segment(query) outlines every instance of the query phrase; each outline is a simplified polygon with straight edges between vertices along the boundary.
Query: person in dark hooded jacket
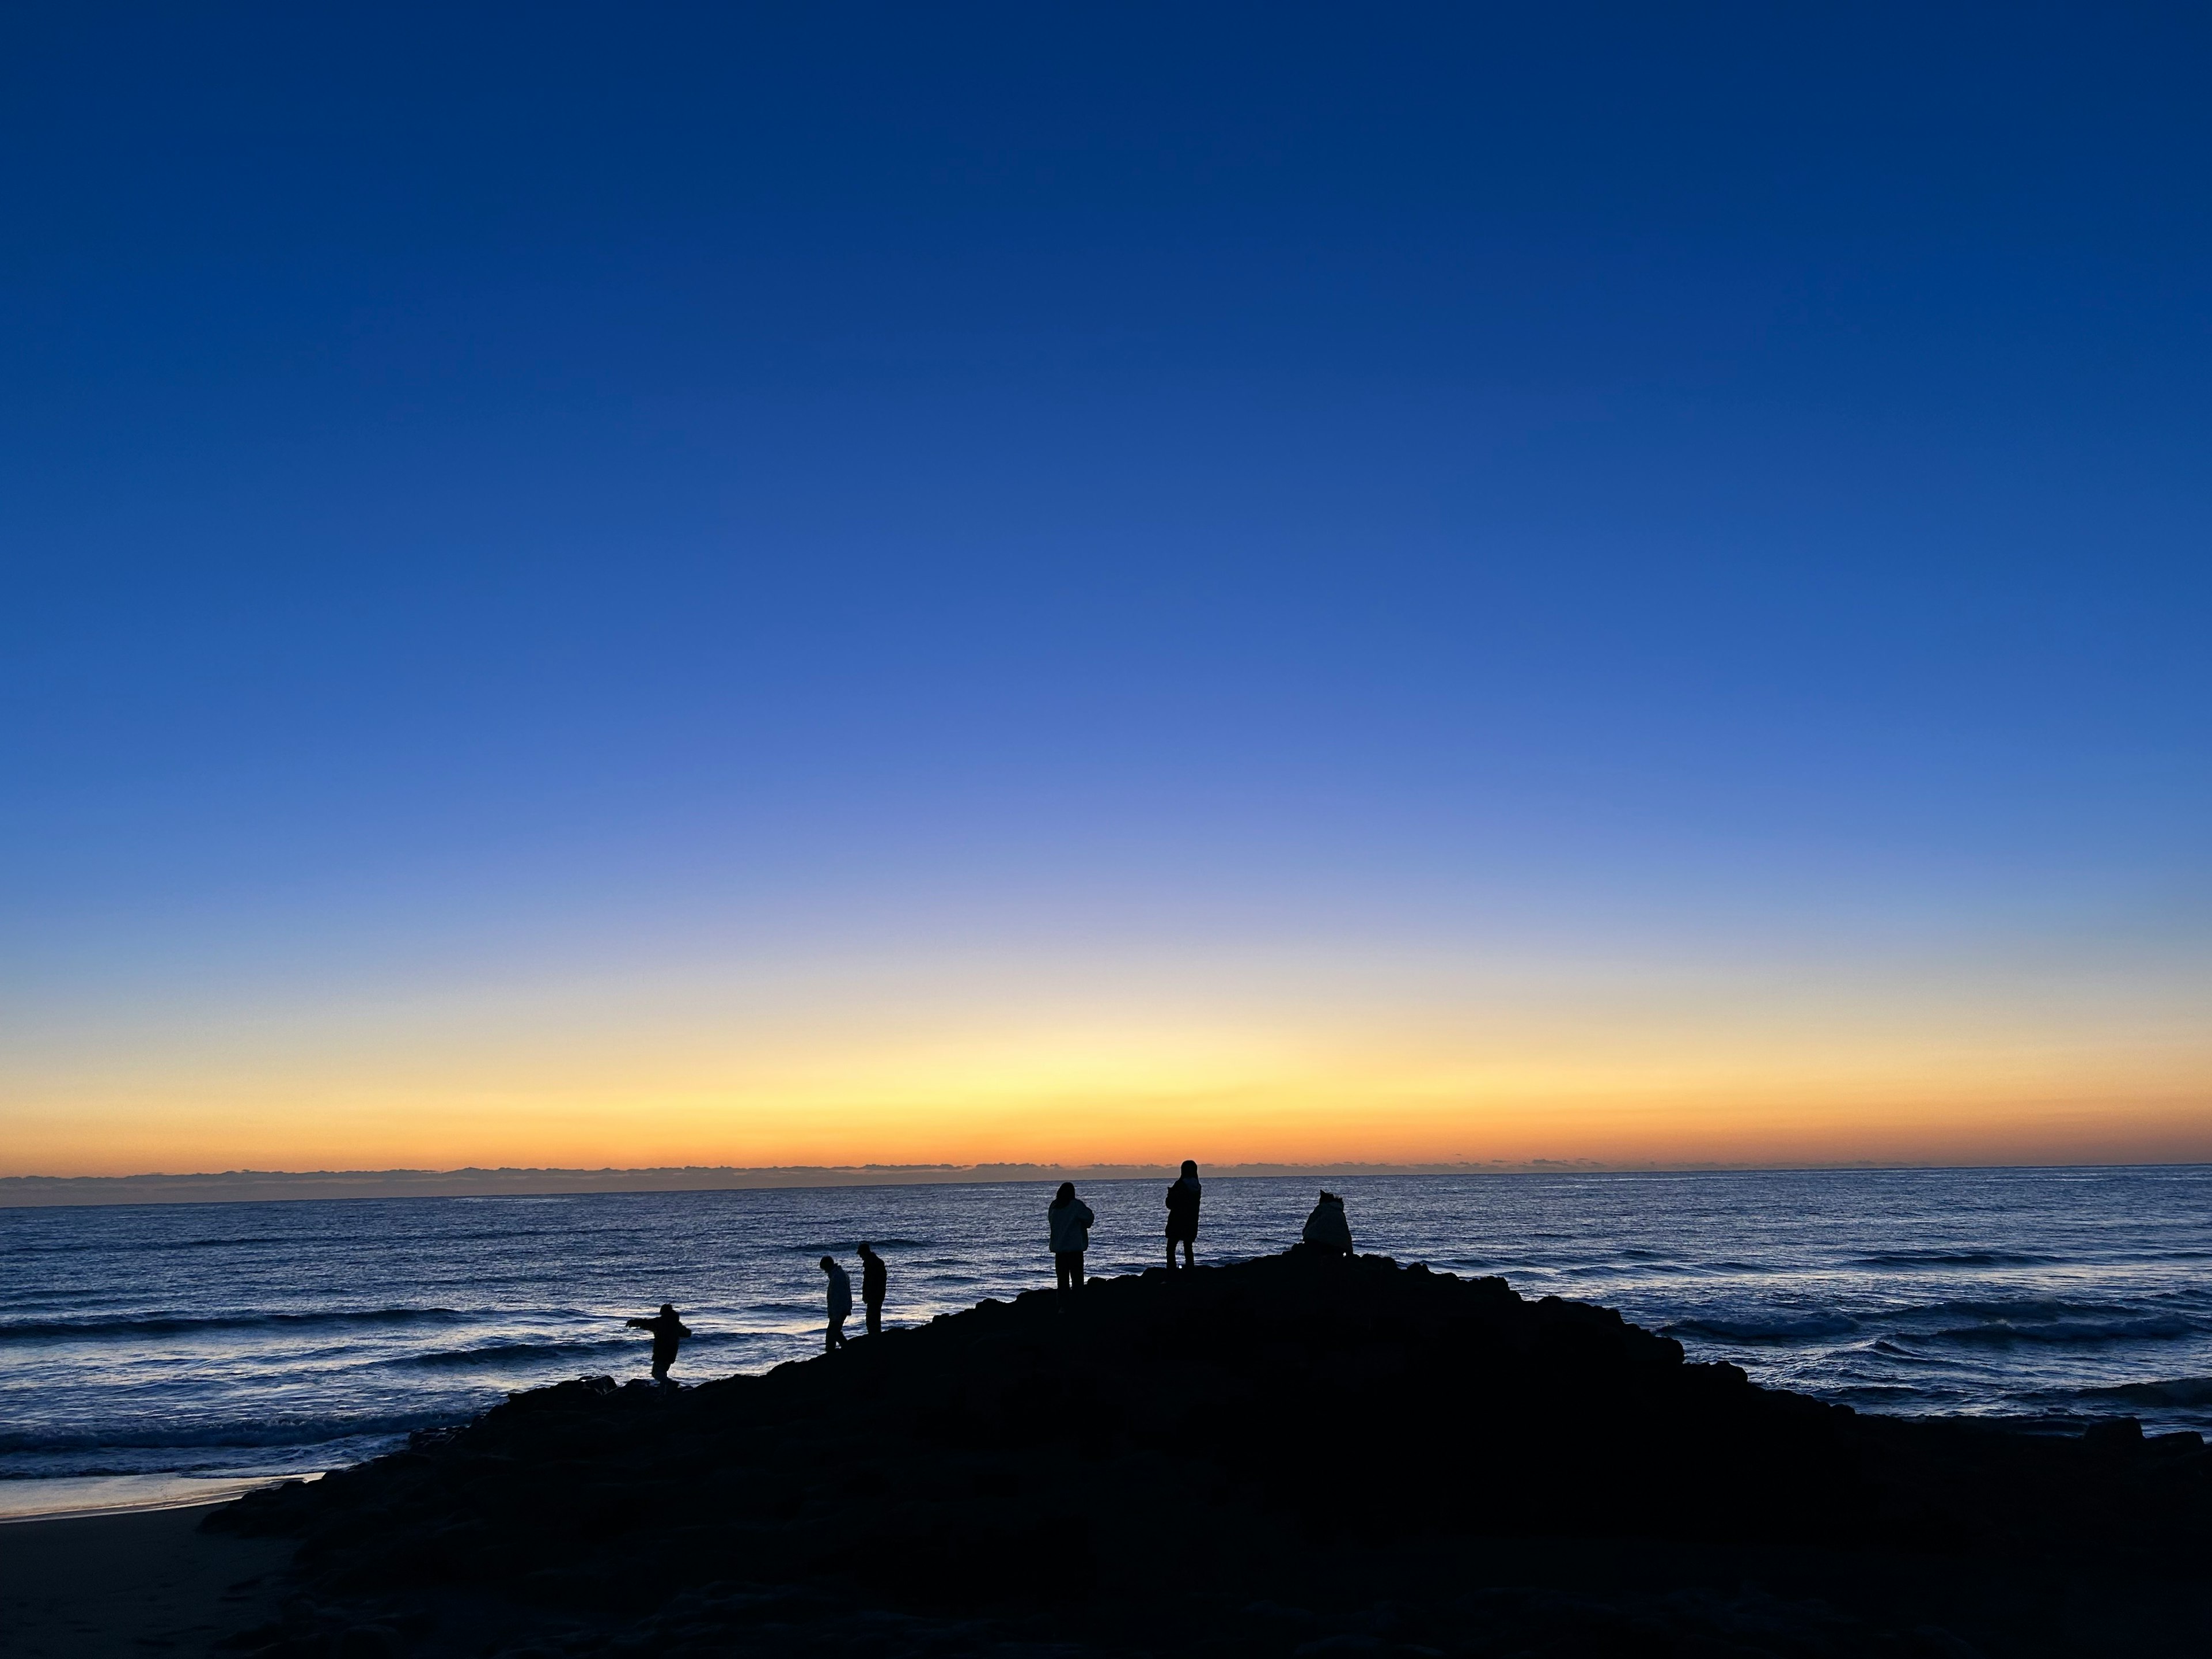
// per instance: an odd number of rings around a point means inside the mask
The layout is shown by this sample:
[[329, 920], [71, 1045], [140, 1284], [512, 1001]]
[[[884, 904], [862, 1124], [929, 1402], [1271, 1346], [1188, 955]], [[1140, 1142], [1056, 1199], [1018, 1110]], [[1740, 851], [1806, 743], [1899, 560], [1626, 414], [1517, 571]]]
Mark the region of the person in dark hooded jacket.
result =
[[653, 1333], [652, 1373], [655, 1382], [666, 1383], [668, 1371], [677, 1358], [681, 1340], [693, 1334], [682, 1322], [672, 1304], [663, 1303], [657, 1316], [651, 1318], [629, 1318], [625, 1326], [646, 1330]]
[[1343, 1199], [1323, 1190], [1320, 1193], [1319, 1200], [1305, 1224], [1302, 1237], [1305, 1244], [1326, 1254], [1349, 1256], [1354, 1253], [1353, 1242], [1346, 1215]]
[[1084, 1258], [1089, 1242], [1089, 1229], [1096, 1221], [1095, 1213], [1078, 1198], [1073, 1182], [1062, 1182], [1048, 1210], [1048, 1237], [1054, 1260], [1058, 1290], [1063, 1297], [1082, 1290], [1085, 1283]]
[[866, 1313], [866, 1328], [870, 1335], [880, 1334], [882, 1310], [887, 1291], [887, 1270], [884, 1261], [867, 1242], [862, 1242], [857, 1248], [862, 1264], [862, 1300]]
[[1175, 1268], [1176, 1244], [1180, 1243], [1183, 1248], [1185, 1267], [1194, 1267], [1194, 1241], [1197, 1231], [1201, 1189], [1194, 1161], [1184, 1160], [1180, 1176], [1170, 1187], [1164, 1200], [1167, 1210], [1166, 1240], [1167, 1267]]

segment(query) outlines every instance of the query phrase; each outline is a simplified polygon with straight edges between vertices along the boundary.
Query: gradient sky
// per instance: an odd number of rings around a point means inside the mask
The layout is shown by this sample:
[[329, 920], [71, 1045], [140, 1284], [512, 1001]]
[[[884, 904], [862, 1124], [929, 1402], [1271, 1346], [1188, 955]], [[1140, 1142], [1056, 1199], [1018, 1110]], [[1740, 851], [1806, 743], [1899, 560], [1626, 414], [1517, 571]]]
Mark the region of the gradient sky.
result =
[[1747, 1161], [2212, 1158], [2212, 23], [2180, 6], [1113, 7], [19, 8], [0, 61], [0, 1174], [459, 1164], [1245, 1158]]

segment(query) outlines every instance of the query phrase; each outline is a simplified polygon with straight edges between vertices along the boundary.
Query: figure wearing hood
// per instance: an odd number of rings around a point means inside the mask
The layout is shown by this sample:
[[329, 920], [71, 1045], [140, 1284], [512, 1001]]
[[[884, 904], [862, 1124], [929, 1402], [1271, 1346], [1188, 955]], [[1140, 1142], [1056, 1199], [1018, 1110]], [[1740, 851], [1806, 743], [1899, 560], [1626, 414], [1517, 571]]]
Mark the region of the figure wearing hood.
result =
[[862, 1264], [862, 1295], [867, 1333], [872, 1335], [880, 1334], [882, 1308], [887, 1292], [887, 1270], [884, 1261], [868, 1243], [863, 1242], [857, 1248]]
[[834, 1351], [846, 1345], [847, 1340], [842, 1331], [842, 1325], [852, 1309], [852, 1294], [849, 1276], [833, 1257], [825, 1255], [820, 1259], [819, 1266], [828, 1277], [827, 1304], [828, 1323], [825, 1336], [825, 1352]]
[[655, 1382], [666, 1382], [668, 1371], [677, 1358], [681, 1340], [693, 1334], [682, 1322], [672, 1304], [663, 1303], [658, 1315], [650, 1318], [631, 1318], [625, 1321], [626, 1327], [646, 1330], [653, 1333], [652, 1373]]
[[1089, 1241], [1089, 1229], [1095, 1222], [1095, 1213], [1077, 1197], [1073, 1182], [1062, 1182], [1048, 1210], [1049, 1240], [1054, 1260], [1058, 1288], [1063, 1294], [1081, 1290], [1085, 1282], [1083, 1260]]
[[1167, 1210], [1166, 1237], [1167, 1266], [1172, 1269], [1176, 1265], [1176, 1247], [1180, 1242], [1183, 1248], [1185, 1267], [1194, 1267], [1194, 1243], [1202, 1190], [1194, 1161], [1184, 1160], [1179, 1178], [1171, 1185], [1164, 1198]]
[[1304, 1243], [1327, 1254], [1349, 1255], [1355, 1250], [1342, 1199], [1322, 1189], [1316, 1206], [1305, 1223], [1303, 1236]]

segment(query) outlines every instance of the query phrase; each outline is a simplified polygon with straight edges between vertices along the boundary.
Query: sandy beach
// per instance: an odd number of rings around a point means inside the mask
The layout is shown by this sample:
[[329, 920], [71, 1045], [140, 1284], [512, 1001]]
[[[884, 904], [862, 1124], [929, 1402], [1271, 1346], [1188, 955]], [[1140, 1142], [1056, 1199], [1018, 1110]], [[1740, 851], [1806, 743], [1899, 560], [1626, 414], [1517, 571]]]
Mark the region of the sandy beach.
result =
[[52, 1518], [0, 1524], [0, 1626], [10, 1659], [106, 1659], [110, 1656], [200, 1654], [222, 1637], [270, 1620], [276, 1608], [272, 1577], [293, 1553], [289, 1542], [205, 1533], [198, 1528], [210, 1506], [200, 1505], [141, 1512]]

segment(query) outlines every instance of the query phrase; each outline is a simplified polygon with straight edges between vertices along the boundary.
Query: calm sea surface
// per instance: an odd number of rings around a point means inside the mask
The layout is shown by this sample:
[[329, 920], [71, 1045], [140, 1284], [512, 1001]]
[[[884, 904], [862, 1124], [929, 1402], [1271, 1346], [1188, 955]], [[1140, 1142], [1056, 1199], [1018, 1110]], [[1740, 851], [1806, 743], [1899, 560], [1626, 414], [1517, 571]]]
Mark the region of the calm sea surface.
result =
[[[871, 1238], [890, 1265], [890, 1322], [908, 1323], [1051, 1282], [1043, 1221], [1048, 1185], [1005, 1185], [0, 1210], [0, 1515], [204, 1490], [181, 1482], [320, 1470], [379, 1453], [416, 1427], [459, 1419], [516, 1389], [591, 1372], [643, 1375], [648, 1340], [621, 1322], [672, 1299], [696, 1334], [677, 1367], [679, 1379], [763, 1369], [819, 1348], [824, 1284], [815, 1260]], [[1683, 1341], [1693, 1358], [1732, 1359], [1758, 1378], [1877, 1412], [2002, 1416], [2055, 1425], [2131, 1413], [2150, 1428], [2212, 1428], [2212, 1167], [2119, 1170], [1370, 1177], [1339, 1180], [1361, 1249], [1612, 1306]], [[1209, 1181], [1200, 1243], [1202, 1261], [1265, 1254], [1294, 1241], [1313, 1195], [1311, 1180]], [[1160, 1255], [1164, 1182], [1089, 1183], [1097, 1273], [1150, 1267]]]

